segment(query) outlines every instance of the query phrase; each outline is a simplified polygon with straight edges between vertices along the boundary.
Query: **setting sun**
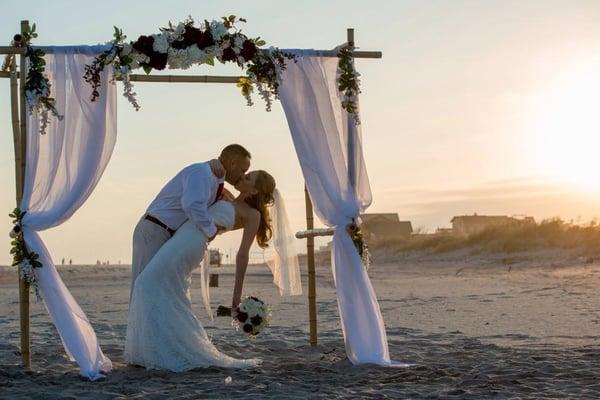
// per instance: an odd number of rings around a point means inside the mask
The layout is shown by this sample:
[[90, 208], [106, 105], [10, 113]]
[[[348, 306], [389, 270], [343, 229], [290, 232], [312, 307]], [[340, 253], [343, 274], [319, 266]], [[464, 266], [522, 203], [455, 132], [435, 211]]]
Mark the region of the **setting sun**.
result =
[[558, 79], [548, 92], [535, 98], [535, 127], [538, 145], [534, 152], [543, 174], [547, 174], [549, 178], [578, 186], [587, 191], [600, 191], [600, 109], [600, 62], [585, 67], [573, 68]]

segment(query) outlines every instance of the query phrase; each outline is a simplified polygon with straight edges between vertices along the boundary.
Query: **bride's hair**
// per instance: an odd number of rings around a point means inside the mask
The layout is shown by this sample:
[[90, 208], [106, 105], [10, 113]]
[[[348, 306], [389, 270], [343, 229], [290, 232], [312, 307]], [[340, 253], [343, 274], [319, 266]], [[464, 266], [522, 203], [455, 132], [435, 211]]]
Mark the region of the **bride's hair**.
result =
[[255, 187], [257, 193], [245, 199], [246, 203], [260, 212], [261, 216], [260, 224], [256, 236], [257, 244], [262, 248], [268, 247], [268, 243], [272, 237], [272, 228], [269, 208], [273, 203], [274, 199], [273, 195], [275, 188], [275, 179], [268, 173], [262, 170], [258, 170], [255, 182]]

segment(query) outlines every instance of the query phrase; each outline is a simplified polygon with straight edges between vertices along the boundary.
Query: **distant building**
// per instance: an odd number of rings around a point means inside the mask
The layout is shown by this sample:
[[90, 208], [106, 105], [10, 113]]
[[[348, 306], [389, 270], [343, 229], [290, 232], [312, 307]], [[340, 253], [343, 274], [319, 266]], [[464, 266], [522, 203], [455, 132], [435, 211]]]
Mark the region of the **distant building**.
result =
[[480, 232], [488, 228], [506, 226], [511, 226], [527, 224], [535, 224], [533, 217], [523, 216], [515, 216], [511, 217], [507, 216], [491, 216], [475, 214], [471, 215], [456, 216], [451, 219], [453, 233], [459, 235], [469, 235]]
[[362, 221], [362, 228], [366, 241], [375, 242], [396, 239], [409, 236], [413, 233], [412, 225], [410, 221], [400, 221], [399, 217], [397, 213], [372, 213], [368, 214], [362, 214], [360, 217]]
[[222, 256], [219, 250], [217, 249], [209, 249], [208, 251], [209, 261], [209, 265], [218, 267], [221, 266], [222, 260]]

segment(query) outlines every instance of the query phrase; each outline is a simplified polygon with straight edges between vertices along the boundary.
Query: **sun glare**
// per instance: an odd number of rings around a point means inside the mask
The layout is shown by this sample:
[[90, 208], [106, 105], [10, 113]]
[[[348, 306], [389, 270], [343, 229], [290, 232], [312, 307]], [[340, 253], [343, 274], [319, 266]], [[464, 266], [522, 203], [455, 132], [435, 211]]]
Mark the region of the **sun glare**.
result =
[[535, 130], [538, 136], [537, 149], [532, 149], [537, 156], [543, 173], [550, 178], [569, 184], [575, 185], [586, 191], [600, 191], [600, 62], [590, 67], [573, 69], [557, 81], [550, 90], [542, 96], [537, 97]]

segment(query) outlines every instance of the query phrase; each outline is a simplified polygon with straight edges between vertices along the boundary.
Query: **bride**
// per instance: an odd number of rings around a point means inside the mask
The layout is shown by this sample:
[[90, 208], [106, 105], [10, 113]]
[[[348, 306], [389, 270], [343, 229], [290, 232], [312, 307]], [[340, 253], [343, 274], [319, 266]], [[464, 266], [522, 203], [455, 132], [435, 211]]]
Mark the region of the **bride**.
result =
[[[211, 342], [201, 324], [192, 312], [190, 294], [191, 271], [199, 266], [207, 246], [207, 237], [189, 221], [179, 228], [171, 239], [162, 246], [135, 281], [129, 310], [125, 351], [125, 358], [128, 363], [143, 366], [150, 369], [168, 369], [176, 372], [209, 366], [243, 368], [259, 365], [260, 359], [236, 359], [220, 352]], [[268, 207], [274, 203], [275, 179], [265, 171], [259, 170], [249, 173], [234, 186], [241, 194], [236, 198], [230, 197], [230, 201], [220, 200], [209, 208], [209, 213], [216, 224], [229, 230], [244, 229], [236, 261], [235, 282], [231, 304], [234, 309], [240, 302], [244, 278], [248, 262], [249, 249], [255, 238], [259, 246], [266, 247], [273, 234]], [[294, 277], [293, 269], [286, 278], [296, 280], [299, 286], [299, 275]]]

